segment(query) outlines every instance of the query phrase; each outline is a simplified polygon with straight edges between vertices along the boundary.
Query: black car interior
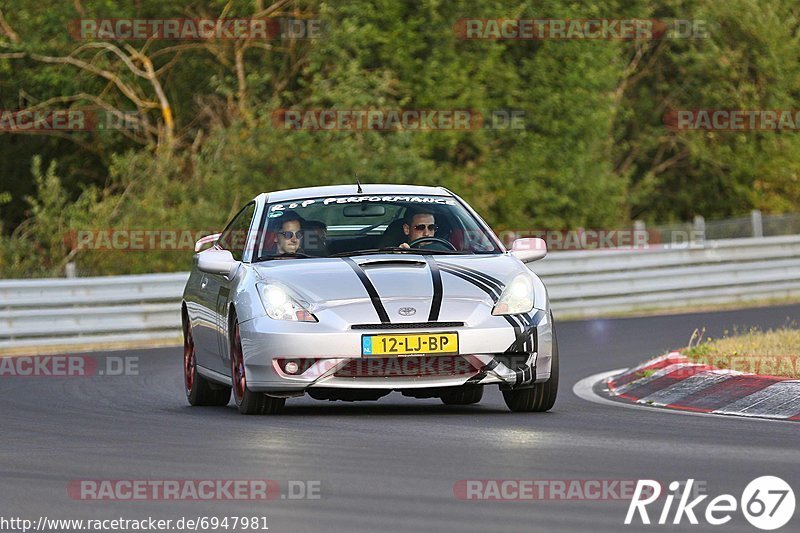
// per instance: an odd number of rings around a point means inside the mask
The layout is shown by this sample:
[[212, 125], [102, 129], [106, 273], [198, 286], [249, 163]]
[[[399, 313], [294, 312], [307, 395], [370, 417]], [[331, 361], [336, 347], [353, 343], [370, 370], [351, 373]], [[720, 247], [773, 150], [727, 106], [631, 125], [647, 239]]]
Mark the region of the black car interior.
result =
[[[366, 249], [374, 249], [386, 247], [395, 247], [406, 241], [407, 237], [403, 231], [404, 219], [402, 216], [390, 222], [382, 234], [372, 234], [353, 236], [328, 237], [328, 247], [330, 254], [334, 254]], [[449, 240], [453, 225], [450, 217], [441, 213], [434, 213], [439, 228], [436, 233], [436, 237]]]

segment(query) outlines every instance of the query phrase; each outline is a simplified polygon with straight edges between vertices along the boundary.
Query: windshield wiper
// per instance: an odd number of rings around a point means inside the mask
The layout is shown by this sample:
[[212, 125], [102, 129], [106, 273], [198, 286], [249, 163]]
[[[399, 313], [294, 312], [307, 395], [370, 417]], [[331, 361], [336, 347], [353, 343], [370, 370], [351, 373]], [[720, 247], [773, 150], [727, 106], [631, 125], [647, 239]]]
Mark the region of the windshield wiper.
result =
[[421, 248], [386, 247], [385, 247], [382, 248], [358, 250], [338, 253], [330, 255], [329, 257], [346, 257], [356, 255], [364, 255], [397, 252], [401, 253], [420, 254], [441, 254], [450, 255], [457, 254], [459, 255], [472, 254], [472, 252], [466, 251], [440, 250]]
[[355, 255], [383, 253], [395, 251], [400, 252], [406, 252], [411, 250], [403, 248], [397, 247], [383, 247], [385, 248], [367, 249], [341, 252], [329, 255], [329, 257], [345, 257]]

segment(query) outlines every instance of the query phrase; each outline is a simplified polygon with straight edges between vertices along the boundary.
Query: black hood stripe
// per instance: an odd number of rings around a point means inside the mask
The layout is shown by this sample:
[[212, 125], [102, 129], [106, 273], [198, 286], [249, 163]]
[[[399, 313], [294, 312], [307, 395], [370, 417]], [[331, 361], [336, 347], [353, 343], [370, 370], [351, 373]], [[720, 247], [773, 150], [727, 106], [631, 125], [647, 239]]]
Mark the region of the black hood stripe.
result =
[[[451, 267], [455, 266], [450, 264], [439, 263], [439, 267], [445, 272], [474, 285], [490, 296], [492, 298], [492, 302], [497, 303], [502, 292], [502, 287], [492, 287], [485, 281], [478, 278], [472, 274], [471, 275]], [[513, 315], [501, 315], [506, 322], [514, 329], [514, 343], [506, 351], [510, 351], [522, 339], [524, 339], [523, 334], [525, 330], [519, 318]]]
[[465, 266], [461, 264], [451, 263], [442, 263], [443, 265], [469, 273], [480, 279], [484, 280], [487, 284], [491, 285], [501, 290], [505, 286], [502, 282], [495, 278], [487, 274], [482, 271]]
[[[505, 352], [523, 352], [532, 353], [538, 350], [538, 342], [536, 325], [540, 319], [541, 310], [537, 310], [533, 317], [529, 314], [513, 315], [505, 315], [504, 318], [514, 327], [515, 335], [515, 341]], [[501, 293], [504, 286], [496, 279], [484, 273], [461, 265], [447, 264], [447, 266], [464, 272], [468, 272], [488, 284], [494, 284]]]
[[[502, 285], [495, 285], [476, 276], [473, 271], [465, 272], [458, 270], [455, 265], [438, 262], [441, 270], [464, 280], [472, 284], [488, 294], [492, 299], [493, 303], [497, 303], [502, 293]], [[520, 339], [524, 329], [522, 323], [518, 317], [511, 315], [501, 315], [514, 329], [514, 339]]]
[[343, 260], [349, 264], [358, 277], [371, 299], [373, 305], [379, 318], [382, 323], [389, 323], [391, 322], [378, 293], [375, 287], [361, 266], [356, 263], [352, 258], [344, 257]]
[[462, 279], [474, 285], [489, 295], [494, 303], [497, 303], [502, 292], [497, 288], [480, 279], [469, 273], [463, 272], [454, 268], [450, 265], [439, 263], [441, 271], [446, 272]]
[[440, 271], [437, 263], [433, 257], [426, 254], [425, 259], [430, 269], [432, 278], [433, 288], [433, 295], [428, 320], [430, 322], [437, 321], [440, 313], [443, 296], [443, 285]]

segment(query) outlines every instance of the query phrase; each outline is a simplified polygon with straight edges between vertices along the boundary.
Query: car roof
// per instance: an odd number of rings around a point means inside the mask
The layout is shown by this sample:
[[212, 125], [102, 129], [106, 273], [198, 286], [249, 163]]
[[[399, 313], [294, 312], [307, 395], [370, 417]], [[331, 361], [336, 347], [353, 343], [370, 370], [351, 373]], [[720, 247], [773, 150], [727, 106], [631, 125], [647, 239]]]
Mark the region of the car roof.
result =
[[353, 183], [346, 185], [338, 185], [309, 187], [278, 191], [266, 193], [268, 202], [282, 202], [312, 197], [341, 196], [363, 194], [383, 195], [388, 194], [423, 195], [454, 196], [448, 190], [442, 187], [419, 186], [415, 185], [381, 184], [361, 184], [362, 193], [357, 192], [357, 184]]

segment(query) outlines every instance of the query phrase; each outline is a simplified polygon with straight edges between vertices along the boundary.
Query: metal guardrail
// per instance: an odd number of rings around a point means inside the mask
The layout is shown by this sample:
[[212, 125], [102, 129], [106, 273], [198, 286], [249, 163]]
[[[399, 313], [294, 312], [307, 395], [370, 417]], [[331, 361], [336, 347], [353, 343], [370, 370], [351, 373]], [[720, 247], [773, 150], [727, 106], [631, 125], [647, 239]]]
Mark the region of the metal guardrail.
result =
[[[530, 266], [547, 284], [554, 311], [561, 316], [598, 316], [611, 313], [794, 297], [800, 296], [800, 235], [754, 239], [735, 239], [707, 242], [697, 247], [555, 252]], [[88, 347], [116, 342], [139, 343], [160, 339], [178, 339], [180, 330], [179, 302], [188, 273], [129, 276], [34, 280], [0, 280], [0, 351], [30, 347], [77, 345]]]
[[178, 338], [181, 322], [178, 304], [189, 273], [161, 274], [66, 279], [0, 280], [0, 352], [23, 348], [68, 345], [83, 345], [89, 346], [123, 343], [143, 344], [160, 339], [165, 340]]
[[548, 288], [554, 311], [567, 316], [596, 316], [617, 312], [643, 311], [696, 305], [737, 303], [757, 300], [780, 299], [800, 296], [800, 236], [781, 236], [758, 239], [734, 239], [706, 242], [702, 245], [679, 248], [655, 248], [640, 250], [608, 250], [553, 253], [540, 262], [529, 264], [530, 268], [542, 278]]

